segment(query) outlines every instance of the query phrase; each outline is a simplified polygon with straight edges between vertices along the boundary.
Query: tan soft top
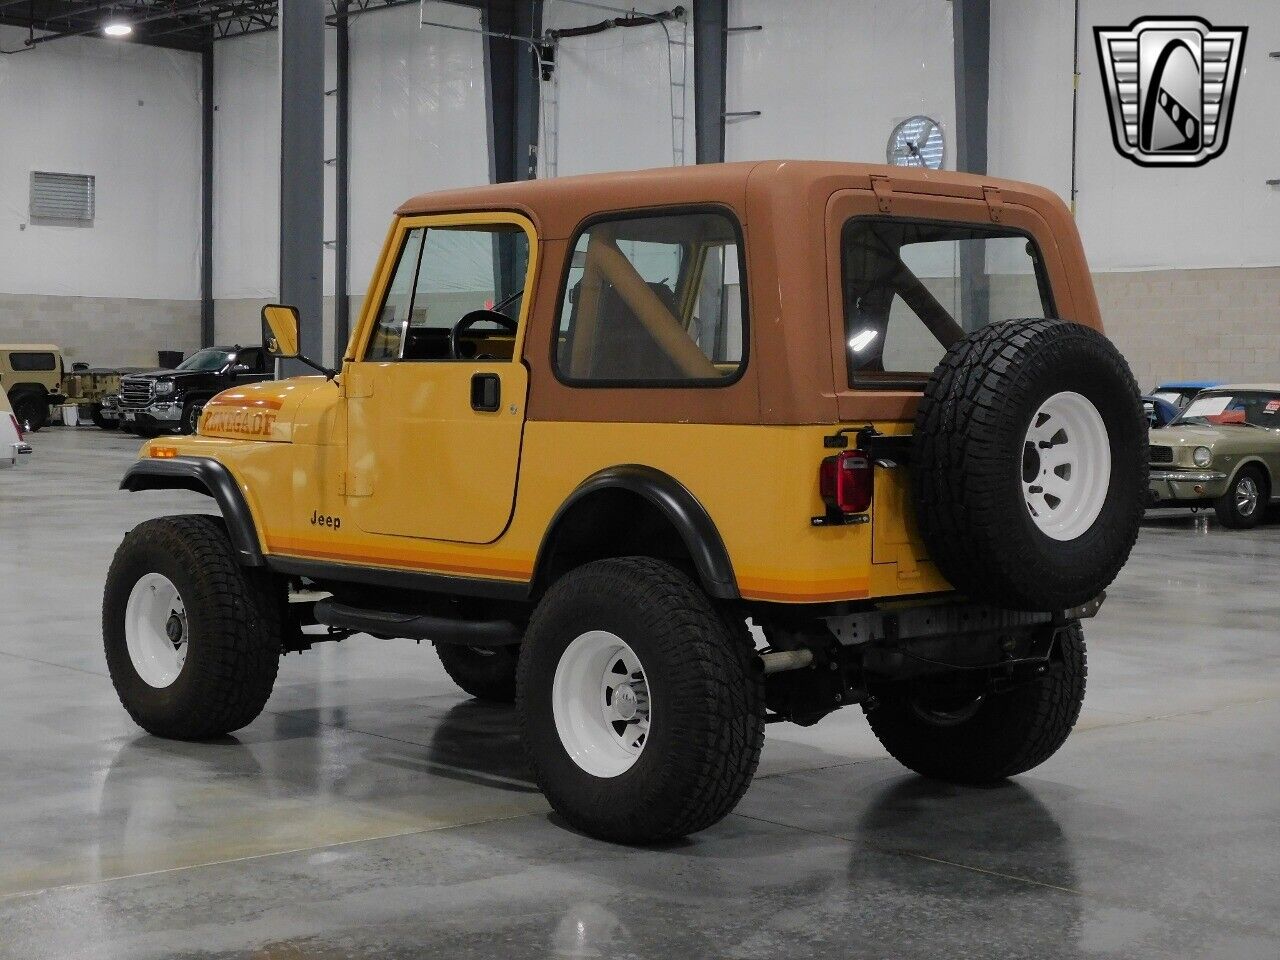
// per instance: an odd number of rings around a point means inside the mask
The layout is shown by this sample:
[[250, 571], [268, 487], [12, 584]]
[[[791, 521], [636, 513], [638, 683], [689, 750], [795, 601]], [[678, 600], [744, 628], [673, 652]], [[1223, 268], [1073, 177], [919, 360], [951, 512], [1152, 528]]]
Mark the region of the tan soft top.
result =
[[50, 352], [61, 353], [61, 349], [58, 345], [35, 343], [22, 343], [20, 344], [0, 344], [0, 351], [5, 352], [15, 351], [46, 352]]
[[871, 176], [887, 177], [894, 189], [909, 193], [983, 199], [983, 187], [999, 189], [1010, 200], [1036, 207], [1063, 205], [1053, 192], [1031, 184], [979, 175], [874, 164], [803, 160], [766, 160], [612, 172], [486, 185], [421, 194], [406, 201], [396, 212], [401, 215], [500, 209], [521, 211], [532, 218], [544, 239], [566, 239], [580, 220], [596, 212], [644, 207], [741, 200], [749, 189], [802, 196], [824, 185], [832, 189], [871, 189]]

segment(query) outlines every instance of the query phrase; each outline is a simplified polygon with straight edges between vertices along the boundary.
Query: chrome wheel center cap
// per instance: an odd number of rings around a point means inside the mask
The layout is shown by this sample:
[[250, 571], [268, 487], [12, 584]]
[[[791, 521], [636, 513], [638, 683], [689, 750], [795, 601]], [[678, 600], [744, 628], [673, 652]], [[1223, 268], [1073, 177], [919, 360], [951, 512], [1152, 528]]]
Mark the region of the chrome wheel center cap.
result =
[[635, 717], [638, 707], [638, 701], [635, 693], [630, 686], [623, 685], [616, 688], [614, 692], [613, 708], [621, 720], [630, 720]]

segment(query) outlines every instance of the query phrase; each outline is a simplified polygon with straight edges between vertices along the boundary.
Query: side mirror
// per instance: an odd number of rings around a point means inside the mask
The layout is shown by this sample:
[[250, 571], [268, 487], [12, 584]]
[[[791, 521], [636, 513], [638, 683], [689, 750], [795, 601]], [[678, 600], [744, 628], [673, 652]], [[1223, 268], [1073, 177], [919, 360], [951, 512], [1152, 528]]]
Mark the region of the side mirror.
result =
[[277, 359], [290, 359], [297, 358], [299, 354], [299, 314], [296, 307], [269, 303], [262, 308], [261, 319], [263, 343], [270, 356]]

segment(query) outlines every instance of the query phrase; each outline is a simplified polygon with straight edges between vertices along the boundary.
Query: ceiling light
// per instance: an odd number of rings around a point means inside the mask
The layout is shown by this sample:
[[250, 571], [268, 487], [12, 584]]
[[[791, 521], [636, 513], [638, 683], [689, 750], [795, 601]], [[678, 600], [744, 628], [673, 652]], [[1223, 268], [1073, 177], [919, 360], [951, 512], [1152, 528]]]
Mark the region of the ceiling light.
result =
[[105, 35], [113, 37], [121, 37], [126, 36], [132, 33], [133, 29], [130, 24], [122, 22], [112, 22], [107, 24], [102, 28]]

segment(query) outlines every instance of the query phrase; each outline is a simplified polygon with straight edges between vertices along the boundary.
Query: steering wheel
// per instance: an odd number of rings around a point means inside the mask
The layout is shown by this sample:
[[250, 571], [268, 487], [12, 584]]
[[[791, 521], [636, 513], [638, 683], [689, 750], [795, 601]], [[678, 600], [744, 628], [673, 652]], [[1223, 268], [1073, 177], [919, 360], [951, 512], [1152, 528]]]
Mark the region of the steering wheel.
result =
[[472, 327], [483, 322], [492, 322], [502, 327], [507, 332], [515, 336], [518, 328], [517, 321], [493, 310], [479, 309], [467, 313], [456, 322], [449, 333], [449, 351], [452, 359], [471, 359], [462, 357], [459, 353], [460, 337]]

